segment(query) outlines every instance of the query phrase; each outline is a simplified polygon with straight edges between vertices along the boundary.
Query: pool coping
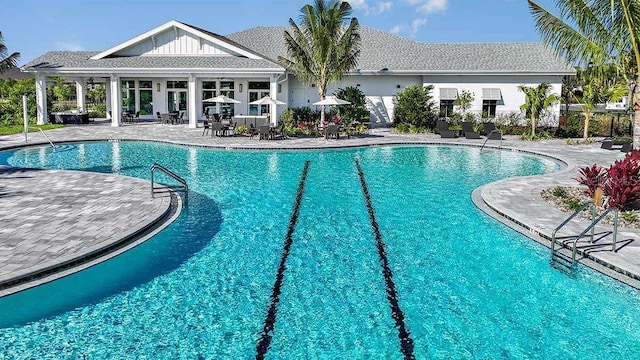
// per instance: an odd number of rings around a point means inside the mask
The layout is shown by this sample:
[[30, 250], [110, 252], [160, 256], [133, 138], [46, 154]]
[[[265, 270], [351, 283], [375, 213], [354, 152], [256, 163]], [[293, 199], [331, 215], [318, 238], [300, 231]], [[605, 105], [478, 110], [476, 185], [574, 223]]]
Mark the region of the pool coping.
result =
[[[160, 204], [161, 210], [156, 214], [129, 231], [120, 234], [114, 239], [103, 244], [90, 247], [85, 251], [74, 256], [65, 257], [53, 264], [44, 267], [26, 271], [0, 282], [0, 298], [15, 294], [71, 275], [113, 258], [143, 243], [170, 225], [180, 215], [182, 207], [182, 199], [175, 191], [168, 189]], [[77, 170], [58, 170], [63, 173]], [[122, 176], [112, 174], [110, 176]]]
[[[90, 137], [82, 139], [62, 140], [58, 143], [99, 142], [119, 142], [138, 141], [151, 142], [181, 146], [225, 150], [284, 151], [334, 150], [392, 146], [458, 146], [484, 148], [503, 151], [512, 151], [546, 158], [558, 163], [561, 168], [555, 172], [530, 176], [534, 178], [548, 176], [561, 177], [576, 171], [577, 165], [570, 160], [544, 151], [521, 149], [509, 146], [486, 143], [482, 145], [472, 142], [449, 142], [436, 139], [425, 140], [404, 138], [399, 141], [382, 141], [364, 144], [342, 144], [338, 141], [329, 143], [322, 146], [301, 146], [297, 144], [293, 147], [289, 146], [265, 147], [261, 143], [238, 146], [230, 144], [199, 144], [167, 139], [148, 138], [147, 136], [126, 135], [115, 137]], [[481, 202], [472, 201], [474, 205], [496, 220], [547, 247], [549, 242], [540, 240], [551, 237], [533, 223], [533, 220], [526, 222], [519, 221], [492, 203], [490, 199], [484, 194], [485, 190], [503, 182], [522, 177], [511, 177], [483, 185], [475, 189], [473, 193], [480, 194]], [[608, 262], [586, 255], [580, 262], [635, 288], [640, 289], [640, 285], [633, 285], [640, 280], [640, 273], [628, 271]], [[0, 146], [0, 150], [8, 150], [33, 146], [49, 145], [44, 141], [35, 141], [27, 144]], [[551, 205], [549, 205], [550, 211], [565, 214]], [[619, 228], [623, 231], [638, 233], [638, 229], [629, 229]], [[589, 262], [599, 265], [590, 266]], [[612, 274], [611, 269], [617, 271]], [[568, 213], [562, 217], [568, 217]]]

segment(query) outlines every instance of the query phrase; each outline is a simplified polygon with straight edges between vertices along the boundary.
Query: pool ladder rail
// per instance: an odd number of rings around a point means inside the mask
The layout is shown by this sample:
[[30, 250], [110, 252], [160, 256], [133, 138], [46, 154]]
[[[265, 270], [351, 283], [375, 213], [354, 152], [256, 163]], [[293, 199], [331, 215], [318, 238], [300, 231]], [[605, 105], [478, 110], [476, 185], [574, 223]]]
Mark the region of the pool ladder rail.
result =
[[[157, 163], [153, 163], [150, 168], [151, 189], [151, 193], [152, 197], [157, 193], [164, 192], [159, 190], [163, 190], [170, 189], [176, 191], [182, 191], [184, 194], [184, 204], [187, 205], [188, 203], [188, 186], [186, 181], [181, 177], [172, 171], [161, 165]], [[172, 186], [165, 184], [158, 183], [164, 186], [160, 187], [155, 187], [154, 173], [156, 170], [160, 171], [168, 176], [172, 178], [182, 185], [178, 186]]]
[[[612, 251], [616, 251], [617, 242], [618, 212], [616, 207], [607, 208], [600, 216], [596, 218], [596, 206], [592, 200], [582, 203], [581, 207], [566, 219], [557, 227], [553, 230], [551, 238], [551, 255], [550, 264], [555, 268], [572, 276], [575, 268], [577, 252], [578, 241], [589, 235], [591, 244], [595, 243], [595, 226], [603, 220], [607, 214], [614, 211], [613, 238]], [[579, 235], [566, 237], [561, 240], [557, 238], [557, 232], [570, 222], [573, 218], [588, 208], [590, 208], [591, 214], [591, 223]], [[565, 248], [571, 251], [571, 256], [561, 253]]]

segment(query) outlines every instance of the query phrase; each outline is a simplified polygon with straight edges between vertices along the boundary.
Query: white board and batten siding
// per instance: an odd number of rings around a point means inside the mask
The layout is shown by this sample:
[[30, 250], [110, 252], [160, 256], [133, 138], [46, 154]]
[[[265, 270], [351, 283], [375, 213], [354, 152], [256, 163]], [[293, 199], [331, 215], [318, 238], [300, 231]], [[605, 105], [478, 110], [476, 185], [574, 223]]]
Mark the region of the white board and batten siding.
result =
[[140, 42], [119, 51], [116, 54], [120, 56], [153, 56], [182, 55], [186, 56], [203, 55], [232, 56], [237, 55], [222, 47], [207, 40], [178, 28], [171, 28], [145, 39]]

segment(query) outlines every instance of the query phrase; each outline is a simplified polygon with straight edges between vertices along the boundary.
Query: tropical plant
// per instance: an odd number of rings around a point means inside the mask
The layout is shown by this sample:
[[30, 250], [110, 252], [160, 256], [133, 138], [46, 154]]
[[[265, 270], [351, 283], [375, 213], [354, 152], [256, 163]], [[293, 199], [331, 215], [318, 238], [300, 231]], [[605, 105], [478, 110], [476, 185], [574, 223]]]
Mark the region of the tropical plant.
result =
[[[297, 78], [307, 85], [316, 84], [321, 99], [325, 98], [328, 85], [334, 81], [342, 79], [347, 72], [356, 67], [358, 55], [360, 54], [360, 40], [358, 19], [351, 17], [352, 9], [348, 2], [335, 0], [315, 0], [313, 6], [308, 4], [301, 9], [300, 26], [292, 19], [288, 19], [292, 29], [284, 31], [284, 38], [288, 53], [288, 57], [279, 56], [278, 60], [285, 64], [287, 68], [293, 71]], [[321, 114], [321, 121], [324, 121], [324, 108]]]
[[531, 137], [535, 139], [536, 121], [544, 110], [549, 107], [554, 103], [560, 100], [559, 96], [555, 94], [550, 94], [551, 86], [549, 83], [544, 82], [535, 87], [530, 87], [522, 85], [518, 85], [518, 90], [525, 94], [525, 103], [520, 107], [531, 120]]
[[624, 159], [616, 161], [608, 170], [608, 178], [603, 187], [604, 194], [608, 196], [608, 207], [615, 207], [620, 210], [624, 210], [633, 202], [640, 200], [640, 183], [638, 178], [640, 173], [640, 162], [631, 156], [626, 156]]
[[579, 170], [581, 177], [576, 179], [580, 184], [587, 186], [586, 194], [593, 197], [597, 188], [601, 187], [606, 182], [607, 178], [607, 170], [597, 164], [595, 164], [590, 167], [584, 167]]
[[453, 104], [459, 108], [462, 113], [462, 117], [466, 117], [467, 112], [470, 108], [475, 98], [473, 93], [469, 91], [465, 90], [462, 90], [457, 96]]
[[[577, 63], [583, 67], [591, 65], [595, 72], [602, 74], [612, 68], [626, 81], [635, 111], [634, 122], [636, 127], [640, 127], [640, 107], [637, 103], [640, 99], [640, 68], [636, 65], [640, 63], [640, 1], [636, 0], [558, 0], [556, 3], [560, 16], [553, 14], [532, 0], [528, 0], [530, 11], [543, 41], [571, 63]], [[634, 148], [640, 148], [640, 132], [635, 132], [634, 137]]]
[[35, 90], [35, 78], [21, 80], [9, 79], [4, 80], [0, 79], [0, 124], [5, 125], [11, 125], [21, 123], [23, 116], [22, 96], [26, 95], [28, 99], [27, 104], [27, 111], [29, 119], [35, 119], [36, 113]]
[[436, 110], [430, 93], [433, 88], [431, 85], [426, 86], [416, 85], [406, 86], [400, 93], [399, 91], [394, 100], [395, 106], [394, 110], [396, 122], [404, 123], [406, 125], [412, 125], [416, 127], [425, 127], [434, 130], [438, 114]]
[[4, 40], [1, 31], [0, 34], [0, 73], [6, 72], [6, 71], [16, 67], [20, 56], [20, 54], [16, 52], [9, 54], [7, 48], [4, 44]]
[[356, 87], [348, 87], [344, 89], [339, 89], [334, 94], [337, 98], [349, 101], [352, 104], [338, 106], [339, 112], [345, 126], [349, 126], [354, 122], [360, 123], [369, 121], [371, 114], [366, 107], [366, 100], [365, 95], [361, 90]]

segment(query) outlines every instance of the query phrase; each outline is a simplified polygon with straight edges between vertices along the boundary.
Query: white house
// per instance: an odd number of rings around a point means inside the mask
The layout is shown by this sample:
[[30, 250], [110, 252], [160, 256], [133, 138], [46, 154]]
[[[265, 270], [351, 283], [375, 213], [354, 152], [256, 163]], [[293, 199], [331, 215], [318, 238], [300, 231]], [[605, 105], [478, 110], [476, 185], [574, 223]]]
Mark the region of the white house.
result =
[[[102, 78], [107, 87], [107, 109], [111, 114], [112, 126], [121, 125], [121, 113], [125, 110], [140, 111], [141, 118], [155, 118], [157, 113], [184, 111], [190, 127], [195, 128], [210, 105], [237, 115], [257, 115], [267, 110], [248, 103], [268, 95], [287, 104], [271, 111], [274, 119], [286, 107], [309, 106], [319, 99], [315, 86], [306, 86], [299, 81], [278, 62], [278, 56], [287, 54], [282, 34], [288, 27], [257, 27], [224, 36], [177, 21], [169, 22], [102, 52], [58, 51], [49, 52], [23, 66], [22, 71], [35, 74], [39, 123], [47, 122], [46, 86], [48, 77], [62, 76], [77, 81], [78, 108], [84, 109], [85, 79], [90, 77], [98, 83]], [[436, 44], [422, 43], [362, 25], [360, 29], [362, 44], [358, 67], [342, 81], [331, 85], [328, 94], [341, 87], [356, 86], [366, 94], [373, 121], [384, 124], [393, 120], [393, 96], [403, 88], [411, 84], [434, 85], [433, 98], [442, 110], [450, 111], [454, 99], [463, 90], [472, 92], [475, 99], [470, 110], [495, 115], [520, 111], [519, 107], [524, 103], [524, 94], [517, 90], [518, 85], [536, 86], [542, 82], [550, 82], [554, 93], [560, 94], [562, 76], [574, 73], [574, 69], [541, 43], [476, 43]], [[222, 93], [242, 103], [217, 105], [201, 101]], [[556, 120], [559, 113], [559, 105], [552, 110]]]

